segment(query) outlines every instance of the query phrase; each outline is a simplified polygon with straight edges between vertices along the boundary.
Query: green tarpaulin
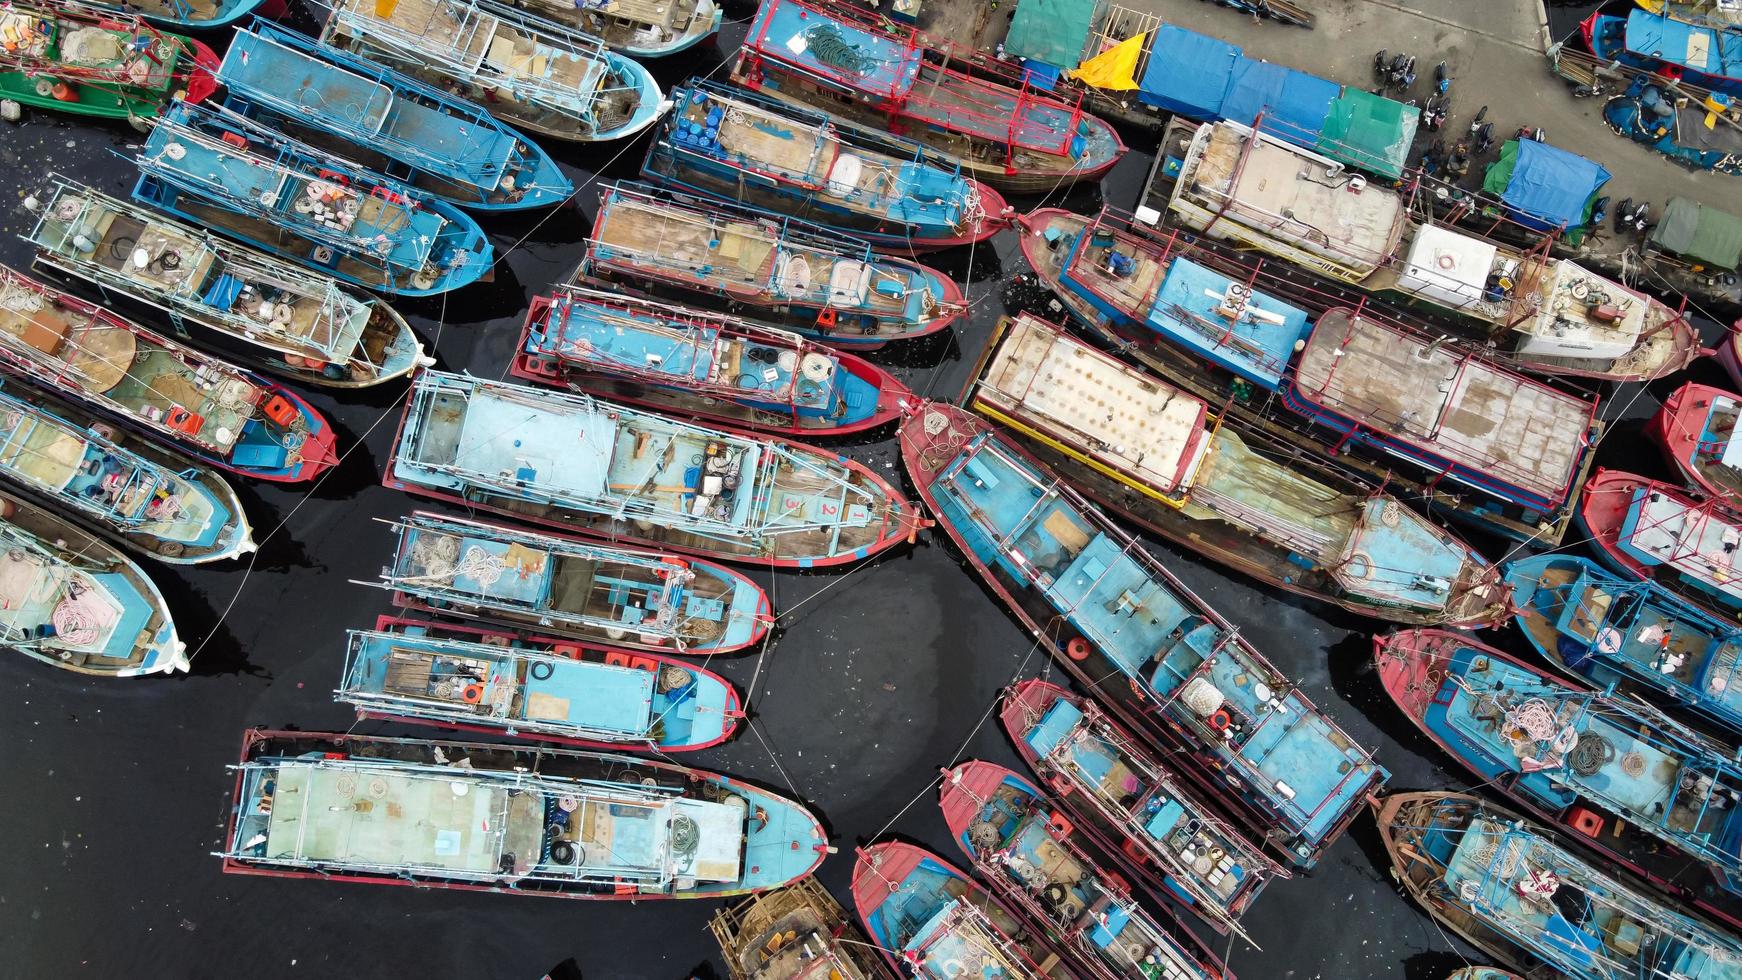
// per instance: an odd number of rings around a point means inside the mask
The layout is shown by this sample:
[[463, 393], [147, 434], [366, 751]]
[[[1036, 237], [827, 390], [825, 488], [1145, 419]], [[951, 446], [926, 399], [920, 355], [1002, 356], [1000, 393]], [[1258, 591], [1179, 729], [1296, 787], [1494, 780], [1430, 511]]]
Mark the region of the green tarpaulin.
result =
[[1660, 220], [1650, 235], [1650, 242], [1658, 248], [1713, 267], [1734, 270], [1742, 259], [1742, 218], [1680, 197], [1670, 199]]
[[1401, 175], [1419, 123], [1419, 109], [1360, 89], [1345, 88], [1340, 96], [1332, 102], [1316, 144], [1320, 151], [1331, 157], [1393, 179]]
[[1092, 24], [1096, 0], [1019, 0], [1004, 43], [1006, 55], [1036, 60], [1067, 70], [1076, 67], [1082, 58]]

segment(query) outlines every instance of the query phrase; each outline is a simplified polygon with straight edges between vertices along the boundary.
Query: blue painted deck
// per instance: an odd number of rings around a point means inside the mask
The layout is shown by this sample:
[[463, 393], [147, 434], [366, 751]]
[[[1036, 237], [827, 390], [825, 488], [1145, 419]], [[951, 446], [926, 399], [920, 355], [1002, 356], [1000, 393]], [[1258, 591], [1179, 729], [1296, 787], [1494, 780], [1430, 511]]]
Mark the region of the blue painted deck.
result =
[[[1742, 948], [1735, 938], [1681, 913], [1651, 893], [1610, 877], [1608, 872], [1527, 825], [1513, 826], [1494, 815], [1480, 814], [1460, 831], [1440, 825], [1422, 835], [1427, 855], [1445, 868], [1437, 892], [1453, 906], [1470, 910], [1477, 920], [1518, 944], [1553, 971], [1580, 980], [1612, 980], [1619, 977], [1672, 976], [1717, 980], [1736, 976]], [[1541, 872], [1549, 872], [1559, 884], [1553, 901], [1529, 900], [1520, 893], [1527, 880]], [[1514, 860], [1498, 860], [1495, 855], [1516, 855]]]
[[1593, 561], [1572, 556], [1548, 554], [1515, 561], [1506, 565], [1506, 579], [1512, 586], [1526, 636], [1540, 653], [1601, 685], [1638, 685], [1705, 714], [1737, 733], [1742, 733], [1742, 678], [1737, 672], [1742, 659], [1742, 629], [1691, 605], [1656, 584], [1615, 575]]
[[719, 328], [698, 326], [578, 298], [563, 298], [543, 323], [534, 323], [527, 340], [527, 352], [613, 369], [669, 376], [672, 389], [690, 390], [699, 385], [732, 385], [739, 403], [776, 412], [788, 412], [790, 404], [801, 418], [836, 418], [842, 425], [868, 419], [878, 409], [878, 389], [847, 370], [824, 349], [810, 348], [804, 355], [827, 358], [833, 366], [826, 381], [817, 382], [796, 373], [800, 363], [791, 349], [723, 335]]
[[[1237, 917], [1236, 907], [1246, 908], [1269, 880], [1265, 875], [1253, 876], [1257, 861], [1248, 861], [1252, 848], [1247, 841], [1224, 832], [1224, 824], [1209, 806], [1193, 795], [1186, 794], [1169, 779], [1149, 779], [1144, 765], [1126, 758], [1120, 749], [1086, 724], [1082, 710], [1061, 697], [1022, 738], [1041, 757], [1069, 763], [1088, 792], [1104, 798], [1133, 816], [1126, 829], [1148, 852], [1175, 859], [1161, 870], [1178, 897], [1189, 905], [1204, 900], [1217, 901], [1223, 917]], [[1222, 871], [1199, 872], [1184, 852], [1189, 847], [1202, 854], [1218, 849], [1232, 864]], [[1063, 755], [1055, 755], [1061, 745], [1069, 745]], [[1232, 879], [1232, 885], [1221, 880], [1224, 875]]]
[[[647, 742], [669, 750], [717, 740], [727, 729], [728, 690], [712, 677], [690, 673], [687, 682], [668, 689], [659, 672], [625, 664], [578, 660], [470, 641], [430, 639], [409, 634], [353, 631], [339, 695], [362, 708], [385, 706], [388, 712], [407, 716], [600, 741]], [[463, 691], [472, 683], [483, 688], [476, 704], [466, 702]]]
[[[923, 62], [920, 53], [887, 36], [862, 29], [849, 20], [820, 17], [818, 11], [778, 0], [770, 0], [761, 4], [747, 34], [751, 38], [765, 38], [770, 48], [779, 47], [781, 56], [825, 78], [843, 80], [855, 90], [888, 99], [900, 99], [912, 90]], [[849, 67], [831, 63], [839, 58], [832, 53], [843, 48], [851, 52], [853, 64]], [[830, 60], [824, 60], [818, 52], [831, 52]]]
[[[1238, 778], [1241, 793], [1273, 814], [1310, 854], [1336, 830], [1375, 780], [1387, 774], [1267, 664], [1253, 660], [1243, 646], [1101, 528], [1113, 526], [1101, 515], [1050, 490], [1054, 482], [993, 441], [990, 431], [970, 441], [956, 460], [943, 470], [933, 488], [942, 517], [957, 528], [978, 558], [1040, 594], [1118, 670], [1144, 689], [1155, 710], [1191, 730], [1204, 750], [1226, 763], [1228, 775]], [[1214, 698], [1228, 714], [1233, 737], [1213, 737], [1200, 717], [1183, 704], [1181, 695]]]
[[405, 166], [412, 181], [421, 173], [441, 178], [451, 190], [440, 195], [461, 206], [494, 209], [533, 208], [560, 202], [572, 194], [573, 186], [547, 154], [493, 119], [483, 107], [461, 100], [386, 67], [319, 44], [299, 34], [263, 23], [251, 31], [237, 31], [217, 76], [229, 89], [228, 107], [250, 114], [264, 107], [297, 124], [322, 129]]
[[[1698, 738], [1650, 709], [1633, 707], [1592, 692], [1569, 689], [1528, 670], [1464, 646], [1444, 665], [1445, 677], [1422, 722], [1486, 779], [1512, 772], [1509, 788], [1551, 813], [1559, 813], [1583, 799], [1592, 800], [1641, 829], [1732, 874], [1742, 870], [1736, 844], [1742, 841], [1742, 811], [1722, 801], [1715, 807], [1696, 789], [1679, 785], [1685, 775], [1716, 776], [1721, 785], [1742, 791], [1742, 771], [1723, 748]], [[1521, 727], [1502, 724], [1504, 715], [1534, 702], [1550, 712], [1552, 732], [1539, 739]], [[1605, 749], [1588, 761], [1572, 750], [1587, 740]]]

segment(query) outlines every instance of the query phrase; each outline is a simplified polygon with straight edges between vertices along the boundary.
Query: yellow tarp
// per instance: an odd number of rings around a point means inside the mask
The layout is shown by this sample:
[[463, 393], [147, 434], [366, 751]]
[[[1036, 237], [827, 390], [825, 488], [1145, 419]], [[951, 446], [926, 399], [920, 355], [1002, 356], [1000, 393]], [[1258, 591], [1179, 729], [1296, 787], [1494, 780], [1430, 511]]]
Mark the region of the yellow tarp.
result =
[[1081, 64], [1069, 73], [1072, 78], [1094, 87], [1112, 90], [1133, 90], [1139, 88], [1135, 78], [1135, 71], [1143, 51], [1143, 44], [1147, 36], [1147, 32], [1133, 36]]

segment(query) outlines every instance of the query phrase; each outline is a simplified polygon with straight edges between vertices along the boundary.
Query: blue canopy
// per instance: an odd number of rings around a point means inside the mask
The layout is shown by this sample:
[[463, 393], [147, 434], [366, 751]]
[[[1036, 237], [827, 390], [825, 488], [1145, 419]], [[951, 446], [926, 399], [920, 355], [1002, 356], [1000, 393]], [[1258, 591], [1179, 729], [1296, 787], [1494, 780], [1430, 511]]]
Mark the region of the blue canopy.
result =
[[1223, 99], [1235, 64], [1241, 60], [1241, 49], [1227, 42], [1172, 25], [1162, 25], [1154, 31], [1138, 97], [1145, 104], [1193, 118], [1209, 120], [1220, 118]]
[[1311, 146], [1316, 142], [1333, 103], [1341, 93], [1341, 85], [1285, 66], [1242, 57], [1235, 65], [1221, 108], [1222, 117], [1250, 126], [1260, 113], [1264, 114], [1262, 129], [1295, 143]]
[[1534, 140], [1509, 141], [1503, 148], [1501, 160], [1492, 167], [1483, 189], [1492, 191], [1489, 185], [1503, 175], [1507, 178], [1500, 198], [1525, 224], [1545, 228], [1576, 228], [1585, 224], [1591, 202], [1610, 175], [1603, 167], [1583, 157]]

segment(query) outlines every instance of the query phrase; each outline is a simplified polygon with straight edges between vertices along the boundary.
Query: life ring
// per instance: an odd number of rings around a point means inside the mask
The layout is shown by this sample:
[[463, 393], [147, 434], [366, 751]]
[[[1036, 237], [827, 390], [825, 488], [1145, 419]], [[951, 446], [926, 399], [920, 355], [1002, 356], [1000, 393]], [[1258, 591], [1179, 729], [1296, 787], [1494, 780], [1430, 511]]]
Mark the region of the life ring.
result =
[[461, 698], [465, 703], [472, 704], [476, 704], [481, 702], [484, 694], [484, 688], [482, 684], [476, 683], [468, 683], [462, 691]]
[[1066, 655], [1074, 661], [1082, 661], [1087, 659], [1091, 651], [1091, 647], [1087, 640], [1081, 637], [1074, 637], [1066, 644]]
[[1224, 709], [1218, 709], [1208, 717], [1208, 725], [1213, 731], [1222, 732], [1228, 729], [1232, 721], [1231, 715]]
[[1436, 259], [1436, 263], [1440, 269], [1450, 271], [1456, 264], [1456, 259], [1451, 253], [1441, 253]]

